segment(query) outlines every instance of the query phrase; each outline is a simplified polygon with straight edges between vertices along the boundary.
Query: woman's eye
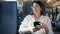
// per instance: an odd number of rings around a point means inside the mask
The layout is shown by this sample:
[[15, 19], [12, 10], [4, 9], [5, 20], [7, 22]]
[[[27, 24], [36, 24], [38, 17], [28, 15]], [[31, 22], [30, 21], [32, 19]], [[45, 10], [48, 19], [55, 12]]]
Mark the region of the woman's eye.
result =
[[40, 6], [35, 6], [38, 7]]
[[36, 5], [36, 7], [39, 7], [39, 5]]

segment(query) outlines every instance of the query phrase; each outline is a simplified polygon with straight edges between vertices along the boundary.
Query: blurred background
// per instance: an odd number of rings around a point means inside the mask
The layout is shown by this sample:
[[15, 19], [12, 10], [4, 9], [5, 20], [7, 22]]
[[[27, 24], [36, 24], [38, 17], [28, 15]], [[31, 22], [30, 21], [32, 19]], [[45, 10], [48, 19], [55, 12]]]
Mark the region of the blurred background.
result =
[[27, 15], [31, 12], [32, 8], [32, 1], [41, 1], [43, 4], [44, 2], [45, 10], [44, 14], [48, 16], [49, 16], [49, 17], [51, 21], [51, 25], [53, 26], [51, 26], [54, 33], [55, 34], [60, 34], [60, 0], [0, 0], [0, 34], [19, 34], [18, 31], [20, 24], [21, 26], [21, 20], [22, 22], [26, 15]]

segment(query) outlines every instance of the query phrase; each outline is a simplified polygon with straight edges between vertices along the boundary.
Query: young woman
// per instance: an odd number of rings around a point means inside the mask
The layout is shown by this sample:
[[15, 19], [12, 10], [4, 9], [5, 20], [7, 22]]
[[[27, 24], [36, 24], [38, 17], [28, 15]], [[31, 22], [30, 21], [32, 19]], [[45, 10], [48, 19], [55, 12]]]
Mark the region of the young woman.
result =
[[[51, 22], [48, 16], [44, 16], [43, 13], [43, 7], [44, 9], [42, 2], [40, 1], [33, 1], [33, 9], [31, 14], [26, 16], [24, 20], [20, 23], [23, 23], [21, 24], [19, 29], [19, 33], [22, 32], [24, 33], [29, 31], [33, 34], [53, 34], [51, 26]], [[39, 25], [35, 26], [34, 27], [34, 23], [39, 23]]]

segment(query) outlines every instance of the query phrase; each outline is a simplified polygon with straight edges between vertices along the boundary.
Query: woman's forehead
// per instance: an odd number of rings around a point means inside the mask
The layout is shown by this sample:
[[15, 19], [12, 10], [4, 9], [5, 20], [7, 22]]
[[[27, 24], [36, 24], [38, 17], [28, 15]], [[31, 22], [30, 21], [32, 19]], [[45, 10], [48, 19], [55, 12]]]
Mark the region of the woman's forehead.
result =
[[40, 6], [36, 3], [33, 3], [33, 6]]

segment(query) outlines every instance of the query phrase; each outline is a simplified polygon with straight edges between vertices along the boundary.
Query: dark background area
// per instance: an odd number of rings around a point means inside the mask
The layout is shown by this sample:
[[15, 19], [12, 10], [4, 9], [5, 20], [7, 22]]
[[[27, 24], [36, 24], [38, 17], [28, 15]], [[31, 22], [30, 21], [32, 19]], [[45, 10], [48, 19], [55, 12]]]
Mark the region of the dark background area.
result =
[[13, 1], [14, 2], [8, 2], [2, 1], [4, 2], [0, 2], [0, 34], [16, 34], [17, 32], [17, 3]]

